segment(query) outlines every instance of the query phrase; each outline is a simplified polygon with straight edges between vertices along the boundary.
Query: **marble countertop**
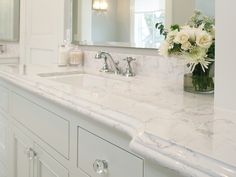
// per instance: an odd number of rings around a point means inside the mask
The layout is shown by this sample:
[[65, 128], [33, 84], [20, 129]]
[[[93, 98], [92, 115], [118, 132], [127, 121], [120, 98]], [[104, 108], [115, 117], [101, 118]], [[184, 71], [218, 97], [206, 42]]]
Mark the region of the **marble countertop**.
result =
[[[138, 76], [132, 78], [96, 73], [90, 71], [78, 70], [78, 68], [68, 68], [28, 66], [25, 73], [22, 66], [0, 66], [0, 77], [12, 83], [24, 88], [64, 106], [82, 113], [107, 125], [124, 132], [133, 137], [129, 147], [135, 152], [152, 161], [177, 171], [186, 176], [193, 176], [236, 177], [236, 115], [230, 113], [214, 109], [214, 100], [213, 95], [199, 95], [183, 92], [182, 88], [176, 83], [166, 83], [163, 78], [149, 78]], [[45, 73], [54, 73], [72, 72], [76, 80], [79, 73], [88, 73], [78, 77], [79, 81], [75, 82], [63, 76], [59, 76], [46, 77]], [[44, 72], [43, 78], [37, 75]], [[74, 82], [73, 86], [68, 82]]]

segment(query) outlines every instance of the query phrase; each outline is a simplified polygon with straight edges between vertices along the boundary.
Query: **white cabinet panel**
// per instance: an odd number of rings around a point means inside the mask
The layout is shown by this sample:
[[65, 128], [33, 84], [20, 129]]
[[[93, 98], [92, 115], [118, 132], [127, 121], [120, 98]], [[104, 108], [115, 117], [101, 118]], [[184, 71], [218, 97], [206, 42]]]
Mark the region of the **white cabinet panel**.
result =
[[12, 157], [10, 161], [10, 176], [19, 177], [32, 177], [33, 173], [33, 163], [32, 158], [30, 161], [29, 155], [29, 153], [28, 155], [30, 149], [33, 145], [33, 143], [28, 137], [24, 135], [19, 131], [17, 131], [15, 130], [12, 135], [13, 136], [12, 138], [11, 151]]
[[37, 154], [37, 155], [35, 159], [34, 168], [34, 177], [69, 177], [69, 173], [67, 169], [65, 168], [54, 159], [42, 149], [37, 145], [35, 143], [34, 149]]
[[7, 89], [0, 84], [0, 177], [6, 177], [7, 173], [7, 159], [8, 157], [7, 146], [8, 140], [7, 142], [8, 126], [8, 117], [6, 117], [8, 110], [8, 103], [9, 93]]
[[12, 156], [10, 162], [10, 177], [69, 177], [69, 171], [65, 168], [51, 156], [47, 153], [40, 147], [36, 144], [29, 138], [22, 133], [21, 131], [14, 127], [12, 135], [11, 133], [12, 139], [11, 150]]
[[0, 163], [4, 164], [5, 165], [6, 165], [7, 155], [6, 157], [7, 153], [7, 135], [8, 123], [7, 119], [4, 115], [0, 113]]
[[21, 96], [14, 93], [12, 93], [10, 101], [10, 110], [12, 117], [21, 123], [25, 126], [44, 141], [58, 152], [64, 156], [64, 157], [69, 158], [69, 121], [68, 121], [57, 115], [33, 103]]
[[8, 104], [9, 94], [8, 90], [4, 87], [0, 85], [0, 109], [5, 112], [9, 111], [8, 110]]
[[1, 162], [0, 160], [0, 177], [7, 177], [6, 171], [7, 173], [6, 167], [7, 166], [2, 163]]
[[[92, 177], [102, 177], [100, 176], [107, 177], [143, 177], [143, 160], [132, 154], [96, 136], [81, 128], [79, 128], [78, 143], [78, 157], [79, 167], [87, 173]], [[99, 174], [99, 169], [96, 173], [95, 169], [101, 165], [107, 164], [107, 169], [104, 174]], [[101, 161], [97, 161], [97, 164], [95, 164], [95, 160], [102, 160], [106, 163], [101, 163]]]

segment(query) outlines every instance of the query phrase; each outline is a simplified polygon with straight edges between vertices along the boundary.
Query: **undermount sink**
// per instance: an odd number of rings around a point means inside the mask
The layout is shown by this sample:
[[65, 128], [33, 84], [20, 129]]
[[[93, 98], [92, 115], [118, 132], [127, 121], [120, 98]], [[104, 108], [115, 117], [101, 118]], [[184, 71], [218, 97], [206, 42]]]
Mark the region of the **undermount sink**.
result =
[[50, 80], [56, 82], [61, 83], [72, 86], [74, 88], [88, 92], [97, 93], [102, 93], [102, 95], [106, 94], [110, 94], [115, 95], [124, 96], [128, 98], [134, 97], [134, 99], [142, 98], [148, 96], [150, 96], [150, 94], [157, 94], [159, 89], [157, 88], [156, 84], [155, 84], [151, 82], [145, 82], [145, 80], [141, 80], [132, 78], [127, 78], [119, 76], [113, 75], [102, 75], [104, 74], [99, 75], [83, 73], [76, 72], [78, 73], [71, 73], [69, 74], [63, 73], [46, 74], [42, 75], [41, 73], [41, 77], [45, 77]]
[[81, 73], [80, 74], [66, 75], [56, 76], [48, 78], [53, 81], [59, 82], [65, 84], [70, 85], [77, 88], [87, 90], [99, 92], [99, 91], [106, 92], [110, 92], [108, 93], [114, 92], [119, 90], [119, 92], [120, 92], [125, 89], [129, 89], [126, 87], [130, 87], [129, 82], [121, 80], [108, 78], [97, 75]]

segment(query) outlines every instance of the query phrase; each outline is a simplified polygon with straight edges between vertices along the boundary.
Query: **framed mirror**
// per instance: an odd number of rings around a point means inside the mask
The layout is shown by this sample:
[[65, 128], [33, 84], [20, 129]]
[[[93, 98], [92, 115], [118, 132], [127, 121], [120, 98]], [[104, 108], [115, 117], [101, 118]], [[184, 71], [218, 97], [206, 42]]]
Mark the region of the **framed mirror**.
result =
[[19, 28], [20, 10], [20, 0], [0, 0], [0, 41], [14, 42], [19, 40]]
[[196, 9], [201, 11], [207, 15], [214, 16], [215, 12], [215, 0], [73, 0], [73, 27], [72, 31], [73, 37], [73, 42], [77, 44], [84, 45], [106, 46], [123, 47], [146, 48], [155, 49], [159, 48], [160, 44], [164, 39], [159, 33], [159, 32], [155, 27], [156, 22], [162, 22], [167, 28], [172, 24], [185, 24]]

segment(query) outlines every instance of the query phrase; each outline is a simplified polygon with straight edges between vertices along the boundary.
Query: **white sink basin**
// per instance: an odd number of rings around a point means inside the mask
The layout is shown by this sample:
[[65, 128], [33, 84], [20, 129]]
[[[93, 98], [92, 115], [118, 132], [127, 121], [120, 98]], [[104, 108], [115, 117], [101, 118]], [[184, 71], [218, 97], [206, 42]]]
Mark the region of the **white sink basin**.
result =
[[128, 78], [120, 76], [113, 76], [109, 75], [105, 77], [98, 75], [79, 73], [81, 74], [63, 75], [59, 75], [47, 78], [50, 79], [50, 80], [68, 85], [72, 86], [78, 90], [82, 90], [90, 92], [104, 95], [105, 94], [110, 94], [115, 95], [124, 96], [128, 98], [132, 98], [136, 99], [141, 98], [148, 97], [151, 95], [159, 93], [159, 89], [155, 83], [149, 82], [144, 81], [146, 80], [141, 80], [133, 78]]
[[122, 91], [122, 89], [129, 89], [126, 87], [130, 87], [129, 82], [124, 81], [120, 80], [117, 80], [96, 75], [88, 74], [74, 74], [76, 75], [71, 75], [59, 76], [51, 77], [50, 80], [66, 84], [73, 86], [77, 88], [93, 91], [112, 92], [113, 92], [116, 90]]

